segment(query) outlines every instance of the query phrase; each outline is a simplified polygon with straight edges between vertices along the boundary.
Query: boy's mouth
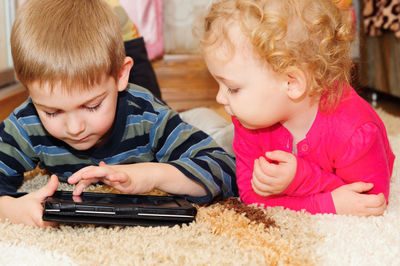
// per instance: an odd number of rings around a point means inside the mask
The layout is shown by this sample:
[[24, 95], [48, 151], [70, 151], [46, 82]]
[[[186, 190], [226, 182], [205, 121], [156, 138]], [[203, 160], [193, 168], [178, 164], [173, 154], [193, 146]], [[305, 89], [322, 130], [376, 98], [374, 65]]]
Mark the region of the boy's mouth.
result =
[[89, 136], [85, 136], [85, 137], [78, 139], [69, 139], [70, 142], [77, 143], [84, 142], [88, 140]]

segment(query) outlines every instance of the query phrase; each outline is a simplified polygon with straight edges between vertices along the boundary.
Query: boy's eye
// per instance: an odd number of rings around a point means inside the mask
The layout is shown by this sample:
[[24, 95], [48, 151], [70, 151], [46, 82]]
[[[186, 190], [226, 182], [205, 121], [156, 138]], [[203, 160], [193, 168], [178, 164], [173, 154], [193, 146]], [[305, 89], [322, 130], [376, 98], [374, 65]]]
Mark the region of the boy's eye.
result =
[[100, 106], [101, 104], [101, 103], [94, 106], [85, 106], [85, 110], [86, 109], [91, 112], [92, 112], [96, 111]]
[[60, 111], [49, 112], [45, 111], [44, 114], [45, 112], [46, 116], [50, 117], [54, 117], [58, 114], [59, 114]]

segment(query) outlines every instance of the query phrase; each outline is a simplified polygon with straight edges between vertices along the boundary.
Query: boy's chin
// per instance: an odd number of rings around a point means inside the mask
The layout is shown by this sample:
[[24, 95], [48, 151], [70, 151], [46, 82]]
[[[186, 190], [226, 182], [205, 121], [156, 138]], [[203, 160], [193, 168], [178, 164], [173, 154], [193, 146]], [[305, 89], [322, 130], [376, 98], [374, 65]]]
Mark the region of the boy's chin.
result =
[[95, 146], [96, 143], [86, 143], [88, 142], [82, 143], [69, 143], [67, 142], [68, 145], [74, 149], [77, 150], [83, 151], [88, 150]]

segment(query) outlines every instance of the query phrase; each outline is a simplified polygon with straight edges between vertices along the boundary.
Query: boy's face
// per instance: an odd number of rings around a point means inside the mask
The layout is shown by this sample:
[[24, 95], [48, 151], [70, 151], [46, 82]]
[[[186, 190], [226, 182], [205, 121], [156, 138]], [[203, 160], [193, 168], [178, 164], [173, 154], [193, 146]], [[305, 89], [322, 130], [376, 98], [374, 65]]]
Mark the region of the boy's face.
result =
[[69, 92], [55, 85], [51, 93], [48, 84], [40, 87], [38, 82], [33, 82], [29, 88], [30, 96], [36, 108], [43, 125], [48, 132], [53, 136], [63, 141], [76, 150], [86, 150], [92, 147], [102, 145], [107, 139], [110, 133], [114, 121], [116, 110], [118, 94], [119, 90], [114, 78], [107, 76], [98, 84], [87, 90], [72, 90]]
[[244, 38], [238, 26], [233, 25], [230, 29], [229, 37], [234, 41], [234, 52], [228, 60], [221, 58], [229, 51], [223, 45], [218, 47], [212, 47], [206, 51], [205, 56], [206, 63], [210, 72], [219, 84], [219, 91], [216, 99], [218, 103], [223, 104], [227, 113], [235, 117], [240, 121], [242, 125], [250, 129], [264, 128], [286, 120], [288, 117], [287, 105], [289, 100], [287, 93], [287, 80], [285, 76], [272, 71], [270, 67], [255, 56], [251, 51], [250, 46]]

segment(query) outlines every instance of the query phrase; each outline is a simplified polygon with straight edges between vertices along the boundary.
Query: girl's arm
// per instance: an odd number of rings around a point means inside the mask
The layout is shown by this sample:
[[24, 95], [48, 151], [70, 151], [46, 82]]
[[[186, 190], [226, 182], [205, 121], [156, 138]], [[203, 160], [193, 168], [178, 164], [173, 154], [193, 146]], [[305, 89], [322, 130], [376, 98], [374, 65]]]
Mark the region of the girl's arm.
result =
[[[263, 203], [269, 206], [283, 206], [296, 210], [305, 209], [312, 213], [335, 213], [335, 209], [332, 198], [331, 192], [335, 190], [343, 187], [343, 185], [361, 181], [373, 184], [373, 188], [368, 192], [375, 194], [383, 193], [387, 200], [389, 189], [389, 182], [393, 160], [392, 156], [386, 154], [385, 144], [383, 145], [384, 136], [379, 135], [377, 129], [373, 135], [374, 128], [369, 125], [365, 125], [355, 133], [350, 142], [343, 145], [348, 148], [345, 153], [341, 154], [336, 161], [336, 174], [324, 170], [315, 163], [311, 163], [304, 159], [298, 159], [298, 170], [294, 179], [287, 189], [280, 196], [261, 197], [253, 191], [251, 183], [254, 162], [255, 158], [262, 156], [262, 152], [257, 144], [247, 140], [246, 132], [238, 127], [235, 130], [235, 136], [234, 147], [236, 155], [237, 169], [237, 179], [240, 196], [245, 203]], [[354, 195], [362, 195], [359, 192], [346, 190], [345, 193], [336, 193], [336, 203], [344, 195], [349, 198], [355, 199]], [[365, 130], [367, 130], [369, 136], [374, 136], [376, 137], [363, 138], [360, 144], [360, 137], [366, 134]]]
[[351, 184], [342, 186], [331, 192], [324, 192], [303, 197], [277, 196], [262, 197], [256, 194], [251, 190], [241, 191], [240, 194], [242, 201], [247, 204], [257, 203], [258, 204], [262, 204], [266, 207], [282, 206], [282, 207], [297, 211], [304, 210], [312, 214], [323, 213], [343, 214], [360, 216], [381, 215], [385, 211], [387, 206], [386, 201], [382, 193], [378, 195], [364, 194], [363, 192], [370, 190], [373, 184], [369, 183], [358, 182]]
[[383, 193], [387, 201], [389, 194], [389, 185], [392, 169], [394, 157], [390, 150], [387, 150], [385, 144], [385, 135], [380, 132], [378, 127], [372, 123], [367, 123], [356, 130], [349, 140], [341, 147], [337, 147], [339, 152], [336, 152], [333, 169], [336, 173], [331, 173], [323, 169], [317, 164], [302, 158], [297, 158], [298, 165], [296, 175], [292, 182], [283, 194], [294, 196], [303, 196], [312, 194], [327, 190], [331, 191], [342, 185], [358, 182], [373, 183], [373, 188], [366, 193], [373, 194]]

